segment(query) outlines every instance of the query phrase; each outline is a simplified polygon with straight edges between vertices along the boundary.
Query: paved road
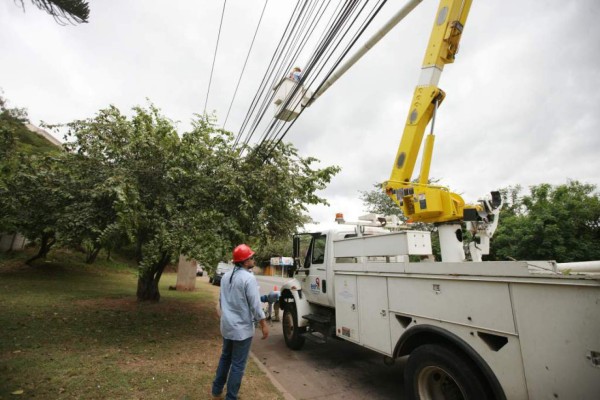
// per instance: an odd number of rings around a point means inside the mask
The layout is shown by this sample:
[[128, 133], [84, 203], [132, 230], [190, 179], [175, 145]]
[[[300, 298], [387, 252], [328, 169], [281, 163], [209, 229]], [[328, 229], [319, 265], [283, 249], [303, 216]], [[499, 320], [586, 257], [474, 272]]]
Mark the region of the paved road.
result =
[[[402, 378], [404, 362], [401, 361], [390, 367], [383, 365], [383, 356], [348, 342], [332, 338], [322, 345], [307, 341], [302, 350], [296, 351], [289, 350], [285, 345], [281, 329], [281, 323], [272, 323], [271, 334], [267, 340], [261, 340], [256, 337], [252, 345], [252, 351], [285, 390], [297, 399], [321, 399], [336, 400], [340, 399], [357, 400], [367, 399], [372, 400], [403, 399], [403, 387]], [[288, 279], [281, 278], [257, 276], [261, 294], [265, 294], [272, 290], [274, 285], [279, 286]]]

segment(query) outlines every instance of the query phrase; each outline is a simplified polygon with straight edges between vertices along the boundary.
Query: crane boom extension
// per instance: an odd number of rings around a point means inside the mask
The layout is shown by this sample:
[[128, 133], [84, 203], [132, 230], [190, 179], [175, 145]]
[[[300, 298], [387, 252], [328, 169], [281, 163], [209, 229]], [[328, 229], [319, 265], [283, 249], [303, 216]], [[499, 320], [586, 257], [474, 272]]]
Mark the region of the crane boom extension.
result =
[[[402, 208], [405, 215], [414, 221], [437, 223], [462, 220], [465, 208], [478, 208], [478, 206], [465, 206], [465, 202], [458, 194], [452, 193], [446, 188], [428, 184], [429, 174], [434, 142], [433, 127], [437, 110], [446, 94], [437, 86], [445, 64], [454, 62], [462, 32], [473, 0], [441, 0], [439, 6], [422, 67], [420, 80], [415, 90], [403, 134], [390, 178], [384, 185], [387, 194]], [[426, 138], [420, 174], [418, 183], [412, 183], [411, 179], [426, 127], [432, 121], [431, 133]]]

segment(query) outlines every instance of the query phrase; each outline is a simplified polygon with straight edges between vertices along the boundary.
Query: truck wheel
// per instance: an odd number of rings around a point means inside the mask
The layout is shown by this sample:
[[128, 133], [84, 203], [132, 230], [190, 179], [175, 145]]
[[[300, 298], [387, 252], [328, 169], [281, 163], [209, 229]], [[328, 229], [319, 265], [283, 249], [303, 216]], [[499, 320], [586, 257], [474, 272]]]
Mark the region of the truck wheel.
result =
[[291, 302], [285, 305], [282, 322], [283, 334], [287, 347], [293, 350], [300, 350], [304, 344], [305, 338], [299, 335], [304, 332], [306, 328], [300, 328], [298, 325], [298, 318], [295, 303]]
[[438, 399], [458, 399], [469, 400], [490, 399], [483, 376], [475, 365], [460, 353], [443, 345], [432, 344], [419, 346], [411, 353], [405, 368], [404, 377], [407, 399], [419, 399], [423, 400]]

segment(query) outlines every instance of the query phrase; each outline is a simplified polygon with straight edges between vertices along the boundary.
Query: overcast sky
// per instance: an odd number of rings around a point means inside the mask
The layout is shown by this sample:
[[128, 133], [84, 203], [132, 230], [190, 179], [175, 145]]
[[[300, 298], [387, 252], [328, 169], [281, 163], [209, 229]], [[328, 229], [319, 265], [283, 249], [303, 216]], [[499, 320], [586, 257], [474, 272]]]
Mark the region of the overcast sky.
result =
[[[494, 189], [519, 184], [525, 187], [542, 183], [560, 184], [572, 179], [599, 185], [600, 151], [600, 4], [597, 0], [561, 1], [474, 0], [455, 64], [447, 65], [439, 85], [447, 94], [436, 121], [436, 146], [430, 174], [471, 202]], [[0, 5], [0, 87], [13, 107], [27, 107], [32, 123], [46, 122], [55, 123], [93, 116], [100, 109], [112, 103], [124, 111], [146, 103], [146, 97], [163, 110], [164, 115], [176, 121], [181, 132], [189, 128], [192, 115], [203, 110], [223, 1], [120, 1], [114, 0], [90, 1], [90, 23], [77, 26], [61, 26], [27, 0], [25, 13], [13, 0], [1, 0]], [[329, 200], [331, 207], [311, 207], [311, 216], [320, 223], [333, 220], [335, 212], [344, 212], [348, 220], [365, 213], [358, 194], [389, 178], [438, 3], [432, 0], [425, 0], [349, 72], [304, 113], [286, 137], [306, 156], [315, 156], [325, 165], [340, 165], [342, 171], [321, 195]], [[226, 115], [264, 0], [229, 0], [227, 6], [208, 106], [222, 121]], [[226, 129], [237, 132], [294, 6], [293, 0], [270, 0]], [[381, 26], [405, 1], [389, 0], [372, 27]]]

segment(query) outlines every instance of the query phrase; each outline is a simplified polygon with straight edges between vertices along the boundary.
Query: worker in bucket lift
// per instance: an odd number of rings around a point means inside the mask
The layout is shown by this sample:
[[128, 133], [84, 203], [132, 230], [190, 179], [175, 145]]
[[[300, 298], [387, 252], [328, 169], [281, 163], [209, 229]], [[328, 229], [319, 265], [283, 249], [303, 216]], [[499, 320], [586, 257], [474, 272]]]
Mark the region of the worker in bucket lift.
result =
[[[262, 295], [260, 299], [262, 303], [268, 303], [268, 310], [266, 314], [267, 320], [271, 320], [275, 322], [280, 321], [279, 316], [279, 305], [280, 291], [277, 290], [277, 286], [275, 286], [273, 291], [266, 295]], [[273, 303], [274, 305], [274, 316], [273, 313]]]
[[294, 67], [288, 78], [293, 80], [296, 82], [300, 82], [300, 79], [301, 81], [303, 75], [302, 70], [298, 67]]

